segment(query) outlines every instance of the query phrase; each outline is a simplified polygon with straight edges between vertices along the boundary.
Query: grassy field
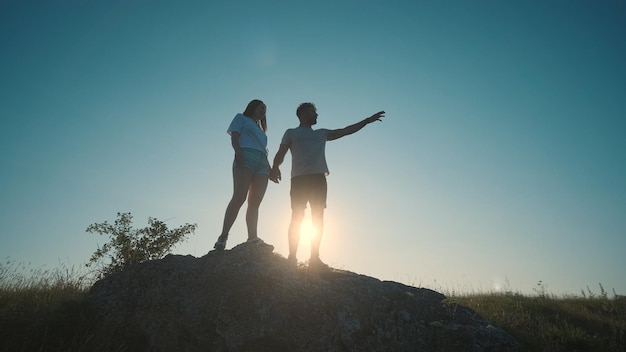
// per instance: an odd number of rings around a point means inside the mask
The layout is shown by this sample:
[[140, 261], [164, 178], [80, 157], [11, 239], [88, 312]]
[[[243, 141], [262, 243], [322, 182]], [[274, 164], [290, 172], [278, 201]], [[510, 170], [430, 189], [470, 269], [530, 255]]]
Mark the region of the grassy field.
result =
[[[94, 312], [86, 300], [86, 294], [91, 283], [86, 276], [71, 270], [31, 271], [9, 264], [0, 267], [0, 351], [128, 351], [127, 347], [112, 336], [98, 336], [94, 333], [97, 327]], [[541, 291], [534, 295], [524, 295], [517, 293], [480, 293], [448, 295], [446, 303], [452, 311], [459, 305], [469, 307], [512, 335], [521, 345], [520, 351], [626, 351], [626, 298], [608, 295], [600, 285], [600, 294], [589, 291], [578, 297], [557, 297]]]
[[580, 297], [557, 297], [550, 295], [527, 296], [513, 293], [493, 294], [478, 294], [449, 298], [448, 303], [453, 307], [457, 304], [469, 307], [509, 333], [520, 343], [521, 351], [626, 351], [626, 298], [610, 298], [605, 295]]

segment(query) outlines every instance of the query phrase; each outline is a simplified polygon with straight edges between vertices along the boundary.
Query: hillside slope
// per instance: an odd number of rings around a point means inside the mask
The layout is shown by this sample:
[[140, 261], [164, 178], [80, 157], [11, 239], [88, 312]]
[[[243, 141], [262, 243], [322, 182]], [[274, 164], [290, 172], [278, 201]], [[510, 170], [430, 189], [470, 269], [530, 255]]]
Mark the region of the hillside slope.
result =
[[170, 255], [163, 259], [139, 264], [97, 282], [89, 292], [89, 298], [96, 306], [103, 334], [115, 334], [134, 350], [167, 351], [478, 351], [516, 351], [518, 344], [511, 336], [466, 307], [446, 304], [444, 295], [425, 288], [417, 288], [336, 269], [322, 272], [290, 267], [285, 258], [273, 253], [269, 247], [243, 244], [230, 250], [219, 252], [213, 251], [203, 257]]

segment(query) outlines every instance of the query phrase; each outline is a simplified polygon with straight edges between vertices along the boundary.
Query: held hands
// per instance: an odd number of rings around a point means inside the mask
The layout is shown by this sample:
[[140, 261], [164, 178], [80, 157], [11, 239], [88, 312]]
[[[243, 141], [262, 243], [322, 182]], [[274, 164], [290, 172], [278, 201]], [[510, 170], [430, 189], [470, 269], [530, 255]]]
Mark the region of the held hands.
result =
[[269, 179], [272, 181], [276, 183], [279, 183], [281, 179], [281, 173], [279, 168], [277, 167], [275, 167], [270, 170], [270, 172]]
[[381, 118], [384, 117], [385, 111], [379, 111], [366, 119], [366, 120], [368, 124], [377, 121], [382, 121]]

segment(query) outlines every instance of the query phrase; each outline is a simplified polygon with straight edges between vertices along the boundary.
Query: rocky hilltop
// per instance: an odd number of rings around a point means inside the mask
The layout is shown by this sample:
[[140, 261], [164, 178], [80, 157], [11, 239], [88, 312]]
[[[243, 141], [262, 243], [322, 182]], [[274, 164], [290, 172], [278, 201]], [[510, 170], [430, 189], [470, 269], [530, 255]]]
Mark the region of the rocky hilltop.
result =
[[170, 255], [161, 260], [145, 262], [96, 282], [89, 293], [89, 298], [96, 308], [104, 334], [116, 336], [133, 351], [396, 351], [516, 351], [517, 343], [512, 337], [468, 308], [447, 303], [444, 295], [425, 288], [417, 288], [341, 270], [313, 271], [302, 265], [297, 268], [290, 266], [285, 258], [272, 252], [271, 247], [243, 244], [229, 250], [210, 253], [202, 257]]

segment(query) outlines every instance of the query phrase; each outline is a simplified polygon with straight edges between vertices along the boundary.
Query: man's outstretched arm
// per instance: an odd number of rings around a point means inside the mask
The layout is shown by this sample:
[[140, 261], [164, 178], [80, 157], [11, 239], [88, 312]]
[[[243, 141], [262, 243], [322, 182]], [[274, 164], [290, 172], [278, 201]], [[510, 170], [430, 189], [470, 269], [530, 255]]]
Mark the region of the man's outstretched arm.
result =
[[337, 139], [356, 132], [362, 129], [366, 125], [373, 122], [378, 121], [382, 121], [381, 118], [384, 117], [385, 111], [379, 111], [373, 115], [355, 124], [346, 127], [341, 129], [331, 130], [328, 134], [327, 139], [328, 141]]

